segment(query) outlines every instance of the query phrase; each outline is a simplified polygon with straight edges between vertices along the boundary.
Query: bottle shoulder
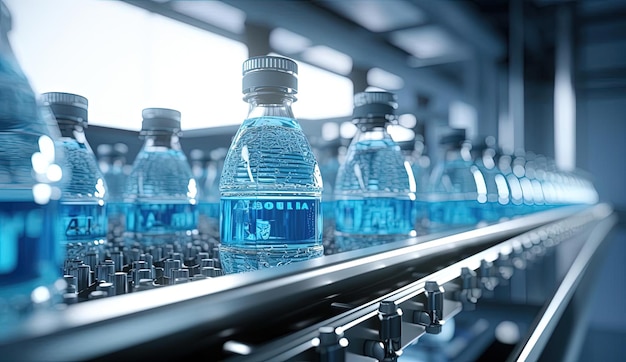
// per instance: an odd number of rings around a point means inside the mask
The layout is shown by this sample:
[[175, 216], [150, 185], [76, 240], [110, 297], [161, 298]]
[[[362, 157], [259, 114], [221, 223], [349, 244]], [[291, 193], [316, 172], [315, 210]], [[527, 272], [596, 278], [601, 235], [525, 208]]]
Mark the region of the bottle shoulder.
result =
[[343, 164], [339, 167], [335, 184], [335, 193], [352, 192], [396, 193], [403, 194], [412, 193], [416, 191], [415, 179], [412, 169], [408, 163], [405, 165], [404, 157], [397, 147], [386, 147], [374, 148], [369, 147], [360, 149], [355, 147], [348, 151], [348, 154]]
[[74, 140], [66, 140], [62, 142], [68, 177], [67, 182], [63, 190], [63, 199], [96, 200], [104, 200], [108, 197], [107, 192], [108, 189], [106, 181], [97, 163], [95, 156], [86, 145], [80, 143]]
[[263, 116], [246, 118], [240, 126], [239, 130], [244, 130], [249, 128], [273, 126], [297, 129], [301, 130], [302, 129], [298, 121], [294, 117], [278, 116], [265, 115]]
[[240, 191], [251, 192], [255, 190], [278, 190], [288, 192], [320, 192], [323, 186], [322, 179], [317, 160], [307, 139], [300, 127], [282, 123], [285, 118], [277, 117], [269, 117], [272, 119], [256, 119], [253, 125], [246, 124], [247, 120], [240, 128], [229, 149], [223, 165], [220, 181], [220, 188], [221, 192]]
[[170, 149], [161, 151], [153, 151], [142, 149], [134, 161], [130, 174], [125, 178], [124, 195], [125, 198], [153, 198], [175, 200], [179, 200], [185, 202], [195, 198], [197, 194], [197, 186], [187, 159], [182, 151]]
[[168, 166], [163, 168], [163, 172], [176, 170], [177, 171], [183, 170], [186, 174], [188, 169], [189, 174], [191, 174], [191, 168], [184, 153], [180, 150], [164, 147], [143, 147], [137, 155], [132, 165], [131, 174], [139, 169], [147, 167], [158, 167], [159, 165]]

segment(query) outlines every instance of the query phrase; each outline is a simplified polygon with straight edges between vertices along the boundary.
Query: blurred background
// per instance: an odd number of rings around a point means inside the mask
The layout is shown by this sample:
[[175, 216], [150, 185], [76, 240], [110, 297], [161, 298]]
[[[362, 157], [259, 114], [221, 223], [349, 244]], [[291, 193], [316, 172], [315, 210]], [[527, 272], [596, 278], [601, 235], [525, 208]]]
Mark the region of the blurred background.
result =
[[298, 101], [292, 106], [311, 142], [319, 148], [345, 146], [356, 130], [350, 122], [354, 92], [383, 88], [398, 94], [400, 125], [391, 134], [397, 140], [411, 140], [417, 132], [424, 135], [427, 149], [434, 150], [437, 140], [447, 127], [465, 128], [470, 139], [493, 135], [502, 151], [528, 150], [553, 158], [562, 170], [582, 169], [590, 174], [602, 201], [612, 203], [622, 222], [611, 237], [620, 240], [612, 244], [594, 289], [587, 329], [578, 360], [609, 360], [626, 351], [622, 341], [626, 340], [626, 271], [625, 186], [626, 174], [626, 51], [626, 2], [621, 0], [352, 0], [280, 1], [56, 0], [4, 0], [13, 14], [13, 29], [9, 36], [18, 60], [37, 93], [60, 91], [77, 93], [89, 99], [89, 142], [95, 151], [103, 143], [122, 142], [128, 146], [128, 160], [132, 160], [141, 145], [137, 137], [141, 124], [141, 109], [149, 107], [166, 107], [182, 111], [183, 148], [188, 155], [193, 148], [209, 152], [225, 147], [248, 111], [241, 94], [241, 63], [250, 56], [274, 53], [293, 58], [300, 64]]

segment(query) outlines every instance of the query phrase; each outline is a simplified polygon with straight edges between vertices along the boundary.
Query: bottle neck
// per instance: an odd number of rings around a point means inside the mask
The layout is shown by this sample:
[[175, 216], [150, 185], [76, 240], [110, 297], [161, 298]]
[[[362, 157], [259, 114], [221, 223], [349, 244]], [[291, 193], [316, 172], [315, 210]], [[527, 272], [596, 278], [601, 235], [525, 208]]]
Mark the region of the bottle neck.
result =
[[180, 151], [181, 149], [180, 143], [179, 136], [171, 132], [161, 131], [149, 131], [143, 136], [145, 137], [144, 148], [148, 149], [153, 148], [165, 148]]
[[291, 105], [296, 98], [291, 95], [279, 92], [269, 92], [262, 94], [246, 95], [245, 99], [249, 104], [248, 118], [269, 117], [278, 117], [295, 119], [291, 107]]
[[386, 129], [386, 123], [375, 123], [377, 124], [369, 123], [357, 123], [358, 131], [355, 137], [355, 141], [360, 142], [358, 141], [377, 140], [381, 140], [392, 139]]

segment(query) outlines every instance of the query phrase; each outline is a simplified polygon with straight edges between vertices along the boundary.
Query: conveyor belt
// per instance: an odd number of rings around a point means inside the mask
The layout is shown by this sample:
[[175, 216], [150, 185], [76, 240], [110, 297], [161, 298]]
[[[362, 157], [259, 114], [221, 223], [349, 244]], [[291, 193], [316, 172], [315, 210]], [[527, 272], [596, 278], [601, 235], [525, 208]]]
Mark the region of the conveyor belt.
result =
[[[196, 358], [211, 360], [255, 361], [268, 360], [324, 360], [331, 352], [353, 361], [361, 359], [366, 347], [371, 355], [396, 354], [426, 331], [436, 332], [442, 322], [465, 307], [470, 308], [485, 286], [497, 284], [502, 277], [498, 263], [555, 246], [575, 233], [594, 229], [603, 220], [609, 220], [613, 210], [605, 204], [592, 207], [568, 207], [539, 213], [500, 223], [446, 236], [426, 236], [388, 245], [333, 255], [284, 267], [243, 274], [226, 276], [73, 305], [62, 311], [36, 313], [8, 336], [4, 334], [0, 342], [0, 359], [7, 360], [68, 360], [153, 360]], [[382, 340], [379, 334], [383, 319], [392, 332]], [[313, 345], [320, 336], [320, 329], [325, 332], [317, 349]], [[345, 341], [334, 335], [342, 331]], [[325, 346], [336, 337], [335, 345]]]

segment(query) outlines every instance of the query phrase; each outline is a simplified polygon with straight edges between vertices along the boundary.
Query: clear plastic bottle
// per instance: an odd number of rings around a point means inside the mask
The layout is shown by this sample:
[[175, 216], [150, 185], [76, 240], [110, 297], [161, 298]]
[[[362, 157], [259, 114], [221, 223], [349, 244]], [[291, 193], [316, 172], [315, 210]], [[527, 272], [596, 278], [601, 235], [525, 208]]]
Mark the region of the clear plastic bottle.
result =
[[270, 56], [252, 57], [243, 63], [243, 88], [244, 98], [249, 104], [249, 113], [236, 134], [224, 162], [220, 182], [221, 204], [221, 241], [219, 252], [222, 265], [226, 274], [273, 267], [323, 256], [321, 204], [322, 180], [318, 164], [307, 139], [292, 113], [291, 106], [297, 91], [297, 64], [290, 59]]
[[0, 338], [6, 334], [13, 333], [14, 329], [5, 326], [16, 320], [35, 305], [50, 304], [55, 293], [54, 282], [61, 276], [62, 254], [60, 243], [60, 231], [56, 222], [56, 213], [61, 191], [59, 182], [63, 181], [62, 152], [52, 140], [58, 135], [58, 127], [52, 122], [46, 122], [37, 103], [35, 95], [12, 51], [8, 36], [11, 26], [11, 16], [4, 2], [0, 1], [0, 103], [0, 200]]
[[510, 190], [504, 174], [499, 169], [497, 163], [495, 145], [495, 138], [491, 136], [487, 136], [483, 141], [476, 144], [472, 149], [474, 164], [482, 174], [484, 178], [486, 189], [486, 202], [482, 209], [482, 220], [489, 222], [495, 222], [506, 216], [506, 210], [509, 206], [510, 200]]
[[338, 154], [341, 140], [337, 138], [329, 141], [324, 140], [320, 140], [317, 146], [316, 153], [319, 164], [321, 174], [324, 181], [324, 187], [322, 195], [323, 234], [324, 248], [325, 254], [333, 254], [335, 251], [334, 237], [335, 225], [335, 213], [334, 190], [337, 173], [339, 167]]
[[510, 199], [508, 205], [505, 209], [505, 215], [510, 218], [521, 214], [523, 207], [523, 194], [519, 179], [513, 172], [512, 159], [512, 155], [497, 152], [496, 157], [498, 165], [498, 169], [502, 172], [505, 177], [510, 193]]
[[[108, 189], [107, 213], [109, 233], [113, 240], [121, 237], [125, 228], [125, 221], [124, 194], [126, 181], [129, 172], [127, 162], [128, 145], [121, 143], [116, 143], [112, 146], [103, 144], [98, 147], [99, 160], [103, 161], [106, 165], [106, 168], [101, 166]], [[101, 151], [105, 153], [100, 157]], [[105, 146], [103, 151], [101, 146]]]
[[[426, 234], [428, 230], [428, 204], [427, 199], [431, 169], [431, 161], [426, 151], [425, 141], [422, 133], [416, 133], [414, 141], [412, 143], [412, 151], [410, 155], [407, 155], [412, 169], [416, 184], [416, 199], [414, 203], [414, 210], [415, 228], [418, 235]], [[419, 131], [423, 132], [423, 128]]]
[[345, 161], [338, 170], [334, 194], [336, 205], [336, 243], [340, 251], [351, 250], [398, 240], [415, 235], [413, 208], [416, 188], [414, 176], [410, 167], [405, 161], [400, 147], [393, 141], [386, 128], [391, 122], [395, 121], [396, 98], [394, 94], [387, 92], [363, 92], [355, 95], [353, 117], [358, 130], [349, 147]]
[[526, 154], [525, 175], [530, 181], [532, 192], [533, 203], [531, 211], [532, 212], [542, 211], [546, 209], [545, 200], [545, 196], [542, 183], [540, 181], [537, 177], [538, 166], [536, 160], [536, 155], [532, 152], [527, 152]]
[[126, 182], [124, 198], [127, 209], [125, 239], [129, 242], [138, 241], [144, 246], [154, 246], [188, 240], [197, 225], [196, 206], [198, 189], [189, 164], [179, 142], [181, 113], [175, 110], [162, 108], [147, 108], [142, 111], [143, 118], [141, 135], [145, 140], [143, 146], [134, 161], [131, 172]]
[[42, 93], [42, 101], [52, 112], [58, 124], [61, 134], [59, 142], [63, 147], [69, 174], [69, 178], [62, 195], [58, 218], [63, 235], [62, 243], [66, 251], [66, 260], [83, 260], [88, 252], [97, 252], [99, 260], [104, 260], [105, 245], [107, 234], [107, 227], [106, 204], [108, 196], [106, 182], [99, 168], [95, 155], [87, 141], [84, 131], [88, 122], [88, 100], [80, 95], [58, 92]]
[[209, 158], [202, 149], [192, 149], [190, 152], [190, 162], [192, 173], [196, 183], [198, 191], [197, 197], [197, 204], [196, 206], [198, 218], [198, 229], [200, 230], [206, 228], [203, 226], [207, 223], [209, 210], [209, 204], [208, 199], [209, 195], [208, 184], [208, 172]]
[[223, 156], [221, 161], [213, 159], [216, 149], [208, 152], [199, 149], [195, 149], [190, 152], [192, 171], [198, 186], [198, 202], [197, 206], [198, 216], [198, 229], [201, 234], [211, 236], [217, 238], [219, 235], [219, 191], [217, 184], [219, 183], [219, 170], [216, 169], [223, 164]]
[[465, 141], [465, 129], [454, 129], [440, 140], [440, 144], [444, 151], [444, 157], [437, 163], [433, 169], [429, 183], [428, 201], [429, 205], [429, 227], [431, 232], [437, 232], [449, 229], [453, 227], [465, 227], [474, 225], [482, 220], [482, 209], [486, 202], [486, 189], [484, 177], [478, 168], [473, 164], [471, 156], [471, 145]]
[[211, 228], [215, 228], [219, 234], [215, 237], [219, 237], [220, 200], [220, 192], [219, 185], [222, 171], [226, 155], [229, 149], [222, 146], [210, 151], [210, 159], [207, 165], [207, 172], [206, 188], [208, 195], [207, 200], [209, 204], [209, 208], [208, 212]]
[[523, 202], [520, 206], [518, 214], [528, 214], [535, 211], [535, 193], [531, 179], [527, 175], [525, 151], [521, 150], [517, 150], [512, 160], [511, 166], [513, 174], [518, 178], [522, 194], [522, 198]]

